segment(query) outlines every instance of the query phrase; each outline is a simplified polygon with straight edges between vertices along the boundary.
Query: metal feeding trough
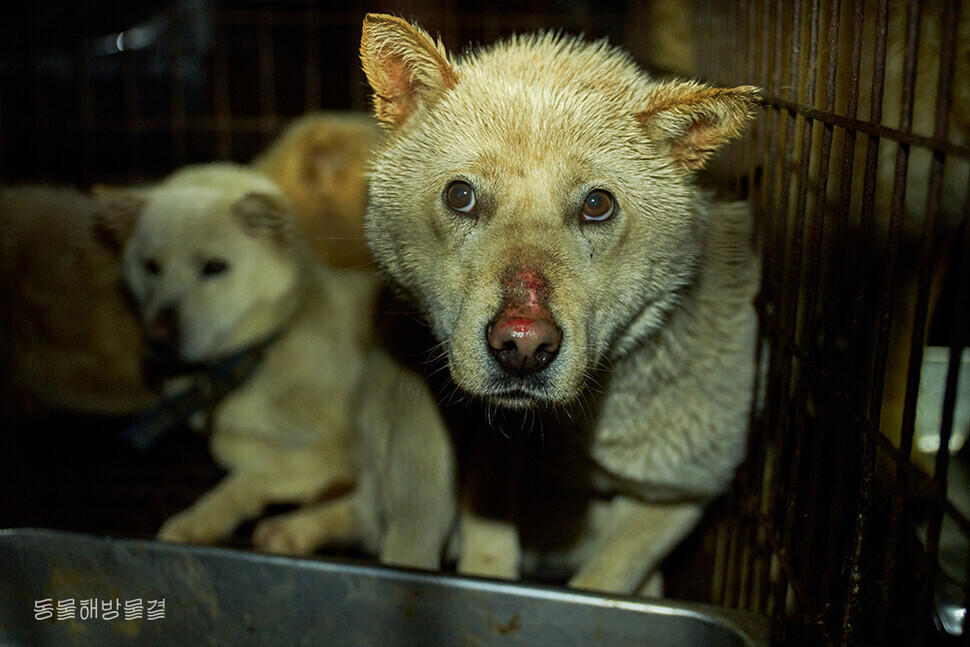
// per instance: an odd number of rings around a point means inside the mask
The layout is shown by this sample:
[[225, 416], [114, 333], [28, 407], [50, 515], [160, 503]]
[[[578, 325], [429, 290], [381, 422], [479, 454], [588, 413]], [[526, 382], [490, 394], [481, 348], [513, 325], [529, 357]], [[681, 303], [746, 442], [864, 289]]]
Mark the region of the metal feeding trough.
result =
[[191, 547], [150, 541], [119, 540], [46, 530], [0, 530], [0, 647], [150, 645], [154, 647], [196, 645], [338, 645], [383, 646], [538, 645], [573, 646], [756, 647], [768, 645], [766, 627], [761, 617], [707, 606], [587, 594], [554, 587], [532, 586], [386, 568], [363, 563], [318, 559], [296, 559], [228, 549]]

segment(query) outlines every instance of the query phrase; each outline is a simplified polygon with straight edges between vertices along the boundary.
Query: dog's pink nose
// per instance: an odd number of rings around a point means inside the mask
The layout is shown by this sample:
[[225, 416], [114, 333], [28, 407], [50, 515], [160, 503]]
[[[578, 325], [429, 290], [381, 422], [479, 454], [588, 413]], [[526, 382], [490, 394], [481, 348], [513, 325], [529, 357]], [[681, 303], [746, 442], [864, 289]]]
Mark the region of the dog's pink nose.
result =
[[561, 341], [560, 331], [550, 319], [542, 316], [534, 318], [525, 316], [519, 313], [505, 311], [489, 327], [487, 334], [490, 351], [500, 365], [509, 373], [519, 376], [524, 376], [542, 371], [548, 367], [558, 352]]

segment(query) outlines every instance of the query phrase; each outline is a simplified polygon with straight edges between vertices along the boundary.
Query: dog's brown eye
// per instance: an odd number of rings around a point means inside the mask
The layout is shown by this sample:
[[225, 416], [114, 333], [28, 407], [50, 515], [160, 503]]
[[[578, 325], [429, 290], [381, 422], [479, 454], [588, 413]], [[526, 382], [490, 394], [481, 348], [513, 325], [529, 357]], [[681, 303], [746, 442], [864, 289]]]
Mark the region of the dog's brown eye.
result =
[[160, 274], [161, 268], [159, 263], [153, 259], [147, 259], [142, 262], [143, 268], [145, 272], [151, 275], [155, 275]]
[[595, 222], [602, 222], [607, 220], [613, 216], [615, 209], [615, 202], [613, 196], [605, 190], [597, 189], [589, 193], [586, 197], [581, 211], [581, 215], [584, 221]]
[[445, 194], [445, 198], [449, 207], [457, 211], [464, 213], [471, 213], [475, 211], [476, 205], [476, 197], [473, 188], [468, 182], [458, 180], [451, 183], [447, 188]]
[[203, 265], [202, 270], [203, 275], [207, 276], [211, 276], [219, 274], [227, 270], [228, 268], [228, 263], [222, 259], [215, 258], [207, 260]]

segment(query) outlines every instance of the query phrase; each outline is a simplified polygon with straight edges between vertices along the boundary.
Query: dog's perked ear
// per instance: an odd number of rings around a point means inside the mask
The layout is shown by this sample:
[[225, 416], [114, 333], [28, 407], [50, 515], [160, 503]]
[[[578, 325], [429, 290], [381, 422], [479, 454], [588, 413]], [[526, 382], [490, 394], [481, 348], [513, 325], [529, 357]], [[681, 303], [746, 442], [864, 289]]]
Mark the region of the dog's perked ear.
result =
[[678, 166], [688, 171], [699, 170], [717, 148], [740, 135], [752, 118], [760, 101], [760, 89], [750, 86], [742, 86], [730, 89], [714, 88], [695, 82], [672, 81], [659, 84], [654, 88], [645, 107], [636, 116], [638, 121], [643, 124], [651, 138], [667, 146], [669, 155]]
[[133, 233], [140, 214], [147, 202], [147, 196], [137, 191], [100, 185], [92, 188], [91, 193], [99, 205], [94, 224], [95, 236], [116, 253], [120, 253]]
[[453, 88], [458, 80], [457, 74], [448, 59], [448, 54], [441, 42], [435, 43], [426, 32], [402, 19], [384, 14], [367, 14], [364, 19], [360, 52], [364, 72], [374, 92], [375, 114], [380, 121], [393, 127], [400, 126], [421, 102], [426, 103], [443, 90]]
[[288, 204], [277, 196], [264, 193], [252, 192], [237, 200], [232, 206], [232, 212], [241, 222], [245, 231], [254, 236], [263, 236], [271, 238], [281, 243], [286, 243], [292, 240], [296, 234], [297, 227], [294, 214]]

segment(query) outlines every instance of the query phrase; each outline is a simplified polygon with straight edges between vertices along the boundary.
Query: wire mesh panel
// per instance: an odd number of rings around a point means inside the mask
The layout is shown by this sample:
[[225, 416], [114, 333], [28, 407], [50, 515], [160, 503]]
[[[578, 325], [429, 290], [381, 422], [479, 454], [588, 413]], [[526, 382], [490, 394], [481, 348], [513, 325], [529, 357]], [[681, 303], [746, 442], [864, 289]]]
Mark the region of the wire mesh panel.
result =
[[748, 189], [761, 221], [765, 284], [758, 303], [762, 330], [760, 407], [752, 428], [752, 448], [729, 516], [746, 520], [722, 530], [720, 548], [725, 575], [715, 593], [723, 602], [762, 610], [775, 618], [781, 644], [943, 644], [944, 636], [961, 636], [967, 589], [968, 526], [966, 452], [958, 453], [967, 433], [964, 350], [968, 339], [968, 162], [969, 10], [956, 2], [751, 2], [697, 4], [697, 73], [724, 83], [751, 82], [765, 88], [764, 108], [752, 140], [722, 167], [718, 179]]

